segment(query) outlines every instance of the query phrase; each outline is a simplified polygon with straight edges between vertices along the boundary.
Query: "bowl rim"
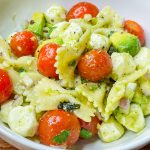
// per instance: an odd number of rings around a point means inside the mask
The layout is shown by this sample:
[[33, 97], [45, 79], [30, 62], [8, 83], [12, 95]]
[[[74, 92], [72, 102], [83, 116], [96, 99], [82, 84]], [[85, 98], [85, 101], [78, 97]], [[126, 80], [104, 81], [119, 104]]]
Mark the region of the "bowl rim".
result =
[[[63, 150], [60, 148], [56, 147], [52, 147], [46, 146], [42, 144], [37, 143], [21, 136], [17, 134], [7, 127], [2, 124], [1, 125], [1, 120], [0, 123], [0, 137], [8, 142], [9, 142], [9, 141], [14, 143], [14, 147], [16, 142], [17, 143], [19, 144], [18, 145], [22, 145], [22, 146], [37, 150]], [[117, 150], [126, 150], [135, 149], [139, 149], [146, 145], [146, 144], [150, 143], [150, 132], [147, 132], [148, 129], [150, 129], [150, 126], [147, 130], [147, 128], [145, 128], [143, 136], [140, 138], [135, 139], [134, 141], [127, 142], [126, 144], [122, 144], [122, 143], [118, 146], [116, 146], [118, 147], [114, 149]], [[112, 150], [112, 148], [105, 148], [108, 150]], [[136, 136], [138, 137], [138, 135]], [[16, 143], [16, 147], [17, 145]]]
[[[23, 137], [17, 134], [11, 130], [7, 127], [3, 126], [5, 125], [0, 124], [0, 137], [5, 140], [4, 136], [5, 137], [6, 137], [13, 142], [15, 142], [24, 146], [25, 147], [26, 147], [37, 150], [63, 150], [63, 148], [54, 147], [50, 147], [39, 143], [37, 143], [29, 139]], [[129, 149], [127, 150], [134, 149], [139, 149], [143, 147], [150, 142], [150, 134], [146, 134], [145, 137], [146, 138], [140, 138], [135, 140], [134, 142], [130, 142], [122, 146], [120, 146], [114, 149], [117, 150], [125, 150]], [[111, 150], [111, 148], [106, 148], [107, 150]]]

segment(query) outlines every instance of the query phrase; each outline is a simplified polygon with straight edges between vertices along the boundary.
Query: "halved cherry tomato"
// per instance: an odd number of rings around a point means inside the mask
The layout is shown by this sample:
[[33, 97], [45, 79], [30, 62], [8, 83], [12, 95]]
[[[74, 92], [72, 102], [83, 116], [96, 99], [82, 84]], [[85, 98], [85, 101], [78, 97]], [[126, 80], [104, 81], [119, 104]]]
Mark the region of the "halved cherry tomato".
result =
[[38, 132], [41, 143], [48, 145], [52, 145], [64, 147], [69, 147], [77, 142], [80, 132], [80, 125], [79, 121], [76, 116], [71, 113], [67, 112], [63, 110], [53, 110], [45, 113], [41, 118], [39, 122], [39, 125]]
[[38, 68], [39, 72], [45, 76], [53, 78], [56, 78], [57, 80], [58, 76], [56, 73], [56, 68], [54, 66], [55, 62], [56, 64], [56, 59], [55, 59], [57, 54], [56, 51], [58, 47], [59, 49], [59, 45], [58, 45], [54, 43], [49, 43], [45, 45], [41, 48], [38, 58]]
[[96, 17], [99, 12], [99, 9], [94, 5], [88, 2], [80, 2], [78, 3], [71, 8], [67, 15], [67, 20], [78, 18], [84, 18], [85, 13], [86, 14], [89, 14], [93, 16], [91, 17]]
[[2, 104], [4, 102], [8, 100], [11, 95], [13, 91], [13, 87], [12, 82], [7, 72], [1, 69], [0, 70], [0, 104]]
[[98, 131], [97, 130], [97, 124], [100, 123], [99, 119], [96, 117], [92, 117], [92, 118], [91, 122], [86, 122], [80, 119], [79, 118], [81, 129], [85, 129], [93, 134], [91, 135], [94, 136], [96, 135]]
[[139, 38], [141, 45], [142, 47], [145, 43], [145, 36], [143, 28], [140, 26], [142, 25], [140, 25], [136, 22], [131, 20], [127, 20], [124, 22], [124, 26], [125, 30], [126, 30], [130, 33], [133, 34]]
[[34, 53], [38, 46], [38, 42], [37, 38], [32, 32], [28, 31], [21, 31], [23, 32], [19, 32], [14, 35], [13, 36], [10, 42], [10, 45], [12, 52], [13, 53], [18, 57], [30, 55], [34, 55]]
[[112, 62], [110, 57], [106, 51], [95, 50], [91, 50], [93, 51], [88, 52], [82, 56], [81, 57], [80, 59], [77, 67], [79, 72], [80, 76], [90, 81], [96, 82], [106, 77], [111, 73], [112, 69]]

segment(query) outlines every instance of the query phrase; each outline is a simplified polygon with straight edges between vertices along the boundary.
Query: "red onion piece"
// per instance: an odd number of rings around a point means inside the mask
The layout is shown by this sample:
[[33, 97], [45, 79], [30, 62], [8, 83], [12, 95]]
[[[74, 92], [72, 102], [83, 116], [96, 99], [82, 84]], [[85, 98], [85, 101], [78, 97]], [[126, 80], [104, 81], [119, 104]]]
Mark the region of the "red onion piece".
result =
[[130, 101], [128, 99], [124, 98], [123, 97], [120, 101], [120, 105], [119, 103], [120, 108], [127, 110], [128, 110], [130, 103]]

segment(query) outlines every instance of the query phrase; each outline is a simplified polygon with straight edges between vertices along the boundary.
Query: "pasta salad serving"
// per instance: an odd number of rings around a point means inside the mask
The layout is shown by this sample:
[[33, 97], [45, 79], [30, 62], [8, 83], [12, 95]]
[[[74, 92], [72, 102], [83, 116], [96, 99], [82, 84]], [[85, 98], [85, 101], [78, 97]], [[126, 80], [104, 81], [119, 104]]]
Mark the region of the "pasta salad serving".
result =
[[49, 146], [55, 146], [63, 148], [71, 148], [79, 139], [88, 140], [97, 136], [102, 142], [112, 142], [121, 138], [127, 130], [137, 133], [141, 132], [146, 127], [145, 117], [150, 115], [150, 49], [145, 46], [145, 37], [143, 28], [140, 24], [132, 20], [125, 19], [109, 6], [100, 9], [96, 6], [88, 2], [78, 2], [68, 12], [63, 6], [57, 5], [52, 5], [46, 12], [35, 12], [32, 17], [21, 30], [11, 34], [5, 41], [1, 36], [0, 39], [0, 121], [7, 125], [14, 132], [22, 136]]

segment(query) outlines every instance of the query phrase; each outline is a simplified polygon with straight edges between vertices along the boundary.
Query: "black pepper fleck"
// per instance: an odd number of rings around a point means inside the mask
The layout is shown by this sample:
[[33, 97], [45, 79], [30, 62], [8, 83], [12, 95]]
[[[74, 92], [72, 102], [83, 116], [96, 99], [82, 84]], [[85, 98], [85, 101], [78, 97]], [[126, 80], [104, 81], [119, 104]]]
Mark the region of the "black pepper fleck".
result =
[[33, 21], [32, 19], [30, 22], [31, 25], [35, 23], [34, 19]]

